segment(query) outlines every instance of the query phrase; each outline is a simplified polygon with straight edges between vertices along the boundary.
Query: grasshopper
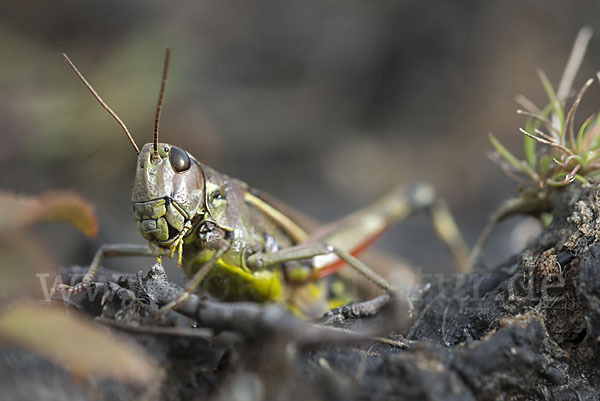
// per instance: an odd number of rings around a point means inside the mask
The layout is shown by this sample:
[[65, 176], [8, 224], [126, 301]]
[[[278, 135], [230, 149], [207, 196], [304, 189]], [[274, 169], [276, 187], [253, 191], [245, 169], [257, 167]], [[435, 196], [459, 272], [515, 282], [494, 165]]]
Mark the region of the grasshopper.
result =
[[132, 194], [133, 209], [139, 232], [148, 242], [148, 247], [120, 244], [103, 246], [96, 254], [83, 280], [74, 286], [64, 285], [57, 289], [70, 294], [83, 291], [90, 285], [103, 257], [110, 256], [155, 255], [160, 263], [161, 256], [173, 257], [176, 253], [178, 266], [182, 266], [189, 280], [182, 295], [162, 308], [161, 313], [178, 307], [200, 286], [222, 300], [232, 301], [279, 302], [303, 316], [315, 316], [350, 300], [344, 295], [332, 296], [328, 287], [321, 279], [334, 273], [346, 263], [385, 291], [392, 290], [387, 281], [358, 259], [357, 255], [389, 227], [416, 210], [427, 210], [431, 212], [436, 230], [449, 247], [461, 267], [468, 264], [467, 251], [456, 226], [444, 203], [435, 196], [430, 186], [418, 185], [409, 191], [398, 188], [370, 206], [333, 223], [322, 226], [311, 232], [282, 203], [236, 179], [220, 173], [200, 162], [183, 148], [158, 141], [159, 124], [171, 52], [167, 46], [162, 79], [155, 119], [153, 141], [139, 148], [124, 123], [101, 98], [65, 54], [66, 61], [100, 104], [119, 124], [138, 155]]

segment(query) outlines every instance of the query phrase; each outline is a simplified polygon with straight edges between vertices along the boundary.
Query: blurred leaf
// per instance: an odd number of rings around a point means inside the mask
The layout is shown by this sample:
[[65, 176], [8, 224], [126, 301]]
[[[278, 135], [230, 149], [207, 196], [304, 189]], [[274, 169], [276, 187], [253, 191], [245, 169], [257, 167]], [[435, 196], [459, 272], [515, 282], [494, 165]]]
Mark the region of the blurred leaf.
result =
[[155, 362], [139, 345], [113, 334], [105, 328], [94, 323], [82, 315], [76, 314], [66, 314], [64, 309], [50, 306], [43, 307], [28, 301], [19, 301], [7, 306], [0, 314], [0, 339], [23, 347], [42, 355], [80, 378], [95, 376], [135, 382], [143, 384], [159, 379], [161, 374]]
[[[525, 159], [529, 165], [531, 167], [535, 169], [537, 160], [536, 155], [536, 141], [528, 136], [524, 135], [524, 151]], [[530, 118], [526, 122], [524, 130], [533, 135], [535, 134], [534, 125], [534, 121], [538, 121]]]
[[554, 217], [551, 213], [545, 213], [545, 212], [540, 214], [540, 219], [543, 225], [543, 227], [548, 227], [552, 221]]
[[559, 123], [559, 127], [557, 127], [558, 132], [561, 134], [560, 143], [563, 144], [565, 139], [564, 137], [565, 133], [564, 120], [565, 119], [564, 112], [562, 104], [558, 98], [550, 82], [545, 74], [542, 70], [538, 70], [538, 74], [541, 82], [544, 88], [551, 103], [554, 115], [557, 119]]
[[539, 170], [542, 175], [543, 176], [547, 176], [549, 175], [551, 170], [554, 165], [554, 160], [552, 156], [546, 155], [544, 155], [540, 157], [539, 166]]
[[[527, 119], [524, 128], [525, 131], [532, 135], [537, 135], [536, 130], [540, 129], [542, 125], [542, 119], [547, 119], [552, 111], [552, 103], [547, 104], [543, 110], [535, 113], [536, 118], [531, 117]], [[525, 158], [527, 162], [531, 167], [535, 169], [537, 164], [536, 145], [537, 142], [532, 138], [525, 135], [524, 138], [524, 150]]]
[[98, 229], [98, 223], [92, 207], [84, 198], [77, 194], [67, 191], [56, 191], [45, 193], [39, 196], [32, 196], [20, 195], [9, 192], [0, 192], [0, 209], [2, 213], [0, 217], [0, 234], [11, 235], [14, 231], [23, 229], [34, 223], [47, 222], [68, 222], [90, 237], [96, 236]]
[[0, 193], [0, 241], [0, 294], [4, 295], [20, 293], [24, 291], [39, 290], [38, 274], [48, 275], [56, 270], [56, 264], [51, 252], [47, 249], [43, 245], [28, 228], [35, 223], [50, 222], [68, 222], [89, 236], [95, 236], [98, 229], [97, 219], [90, 204], [79, 195], [66, 191], [48, 192], [38, 196], [27, 196], [5, 191]]
[[[587, 132], [587, 128], [591, 121], [593, 121], [594, 117], [593, 115], [589, 117], [588, 117], [585, 121], [580, 127], [577, 134], [576, 151], [576, 153], [580, 154], [583, 153], [583, 144], [585, 136]], [[588, 155], [584, 155], [585, 158]]]
[[529, 175], [529, 171], [526, 170], [520, 160], [519, 160], [506, 148], [490, 133], [489, 138], [491, 142], [496, 150], [511, 166], [517, 170]]
[[585, 136], [586, 137], [584, 141], [587, 145], [583, 145], [592, 149], [597, 149], [600, 145], [600, 111], [596, 116], [593, 123], [590, 125], [589, 132], [586, 133]]

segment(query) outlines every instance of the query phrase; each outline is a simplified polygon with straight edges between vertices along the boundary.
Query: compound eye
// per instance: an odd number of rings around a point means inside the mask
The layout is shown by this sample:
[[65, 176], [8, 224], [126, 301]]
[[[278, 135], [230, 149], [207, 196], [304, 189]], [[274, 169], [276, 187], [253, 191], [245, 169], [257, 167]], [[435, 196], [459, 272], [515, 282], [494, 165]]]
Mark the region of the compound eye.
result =
[[191, 162], [187, 152], [180, 148], [175, 146], [171, 146], [170, 152], [169, 156], [170, 162], [174, 170], [178, 173], [186, 171], [190, 168]]

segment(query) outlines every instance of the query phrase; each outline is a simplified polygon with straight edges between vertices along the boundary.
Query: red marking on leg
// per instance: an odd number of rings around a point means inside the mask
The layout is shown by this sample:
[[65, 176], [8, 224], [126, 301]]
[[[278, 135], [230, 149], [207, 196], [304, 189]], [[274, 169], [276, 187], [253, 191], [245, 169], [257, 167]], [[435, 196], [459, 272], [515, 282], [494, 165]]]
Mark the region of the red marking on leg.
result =
[[[332, 274], [336, 272], [346, 265], [346, 262], [338, 258], [338, 260], [311, 273], [309, 280], [313, 281], [327, 276]], [[361, 254], [368, 248], [383, 234], [385, 230], [384, 230], [368, 238], [352, 250], [350, 252], [351, 256], [357, 257]]]

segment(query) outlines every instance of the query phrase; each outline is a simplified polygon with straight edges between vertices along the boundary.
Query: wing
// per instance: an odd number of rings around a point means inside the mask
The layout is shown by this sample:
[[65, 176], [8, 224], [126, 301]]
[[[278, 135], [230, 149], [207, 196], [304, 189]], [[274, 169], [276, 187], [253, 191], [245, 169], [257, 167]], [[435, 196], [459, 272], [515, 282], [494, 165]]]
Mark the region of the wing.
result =
[[[404, 189], [396, 189], [387, 196], [367, 207], [329, 224], [321, 225], [315, 220], [275, 197], [266, 193], [252, 188], [247, 191], [245, 199], [276, 222], [296, 243], [303, 243], [320, 241], [328, 243], [347, 250], [354, 256], [360, 255], [382, 235], [387, 228], [411, 212], [411, 205], [406, 198]], [[317, 279], [331, 274], [342, 268], [346, 264], [333, 254], [314, 257], [313, 264], [316, 269], [311, 279]], [[383, 259], [387, 262], [381, 265], [402, 266], [402, 270], [409, 270], [404, 262], [399, 262], [394, 258], [381, 251], [370, 250], [369, 257], [373, 263], [369, 263], [377, 267]]]
[[300, 212], [290, 206], [270, 195], [252, 188], [249, 188], [245, 193], [244, 197], [245, 201], [254, 206], [277, 224], [285, 232], [290, 236], [295, 243], [302, 243], [308, 236], [308, 232], [318, 225]]

